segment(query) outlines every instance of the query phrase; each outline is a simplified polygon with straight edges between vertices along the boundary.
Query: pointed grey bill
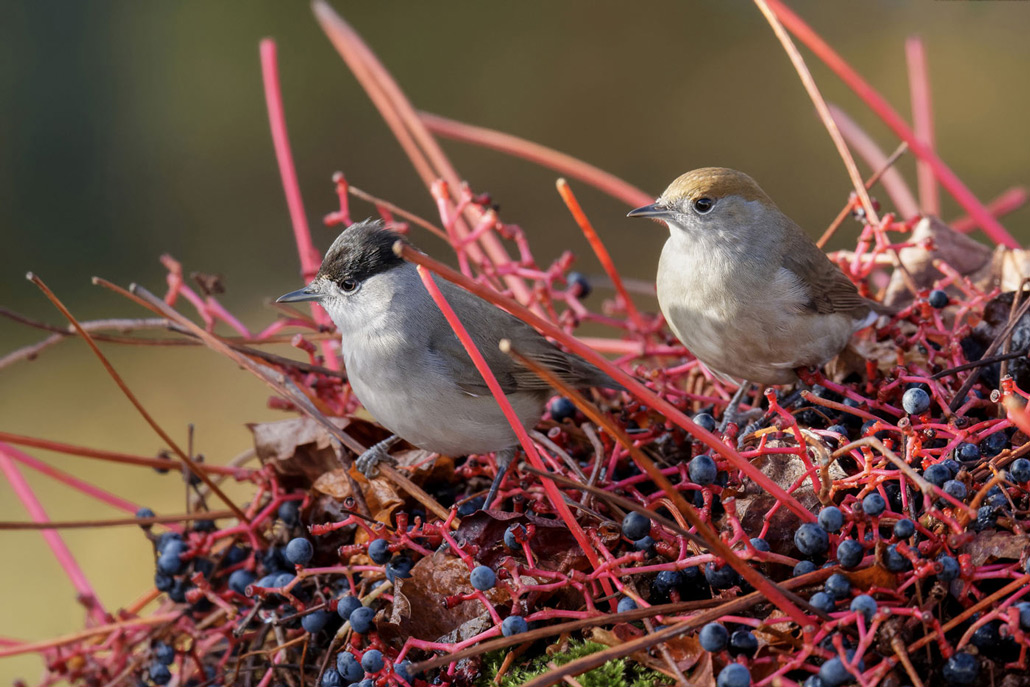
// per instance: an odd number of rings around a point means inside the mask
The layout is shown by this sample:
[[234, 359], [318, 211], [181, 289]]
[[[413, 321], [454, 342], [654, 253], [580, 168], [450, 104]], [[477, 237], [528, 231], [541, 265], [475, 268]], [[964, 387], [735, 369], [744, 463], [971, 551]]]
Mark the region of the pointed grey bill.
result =
[[669, 215], [671, 212], [668, 208], [660, 206], [657, 204], [650, 204], [634, 209], [627, 213], [627, 217], [648, 217], [657, 218]]
[[311, 301], [320, 301], [323, 295], [312, 283], [303, 288], [285, 294], [276, 299], [276, 303], [287, 303]]

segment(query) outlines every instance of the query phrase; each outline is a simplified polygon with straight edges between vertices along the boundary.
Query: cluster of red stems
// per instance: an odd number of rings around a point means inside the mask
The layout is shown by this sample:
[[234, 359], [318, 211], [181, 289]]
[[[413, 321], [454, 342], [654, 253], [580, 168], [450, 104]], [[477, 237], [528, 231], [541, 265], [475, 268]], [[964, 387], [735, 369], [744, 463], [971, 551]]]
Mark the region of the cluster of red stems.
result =
[[[360, 37], [324, 4], [315, 12], [330, 38], [387, 119], [438, 204], [439, 226], [335, 179], [340, 208], [326, 217], [327, 226], [350, 224], [349, 196], [370, 200], [391, 229], [434, 231], [453, 246], [458, 271], [410, 249], [405, 256], [429, 271], [475, 291], [601, 367], [628, 390], [599, 408], [570, 389], [557, 389], [578, 407], [570, 419], [545, 417], [548, 441], [534, 441], [518, 427], [527, 461], [516, 467], [500, 492], [515, 513], [552, 518], [568, 529], [584, 565], [556, 568], [535, 551], [536, 525], [515, 528], [516, 545], [493, 559], [501, 598], [470, 588], [446, 598], [446, 608], [474, 600], [490, 616], [484, 630], [455, 642], [380, 636], [375, 626], [359, 635], [344, 618], [309, 633], [304, 617], [336, 609], [342, 594], [353, 594], [378, 611], [390, 608], [397, 579], [365, 555], [370, 540], [386, 539], [391, 553], [416, 561], [442, 548], [473, 570], [489, 543], [462, 538], [459, 496], [443, 506], [434, 494], [397, 484], [409, 502], [388, 524], [375, 522], [350, 501], [351, 515], [337, 522], [311, 522], [311, 492], [285, 490], [275, 469], [203, 464], [168, 442], [213, 495], [225, 498], [212, 476], [254, 485], [250, 503], [183, 517], [138, 519], [155, 544], [162, 532], [180, 535], [183, 567], [166, 595], [154, 589], [120, 612], [105, 609], [54, 528], [43, 534], [74, 583], [89, 616], [84, 631], [46, 642], [2, 642], [0, 656], [37, 651], [46, 663], [45, 685], [65, 680], [92, 685], [147, 684], [319, 684], [344, 649], [361, 658], [374, 649], [385, 659], [368, 677], [376, 685], [468, 684], [480, 655], [590, 627], [621, 627], [623, 642], [534, 679], [532, 686], [553, 684], [616, 657], [653, 649], [660, 668], [677, 680], [702, 664], [675, 660], [663, 647], [715, 620], [759, 631], [777, 650], [709, 657], [708, 677], [732, 660], [747, 664], [754, 685], [797, 685], [837, 656], [860, 685], [921, 683], [937, 663], [965, 650], [999, 659], [998, 668], [1027, 669], [1027, 639], [1015, 604], [1030, 591], [1023, 554], [974, 561], [967, 547], [985, 529], [1023, 533], [1029, 488], [1013, 481], [1003, 468], [1030, 451], [1027, 393], [1008, 378], [994, 391], [981, 382], [954, 404], [965, 376], [935, 373], [967, 363], [961, 345], [996, 292], [984, 292], [944, 262], [935, 289], [953, 289], [947, 310], [930, 307], [927, 288], [869, 336], [896, 352], [897, 366], [874, 365], [838, 384], [816, 373], [822, 392], [807, 394], [805, 408], [784, 408], [767, 392], [770, 426], [738, 446], [735, 425], [720, 436], [694, 422], [696, 412], [722, 413], [733, 390], [712, 379], [666, 330], [661, 317], [638, 308], [566, 181], [557, 188], [607, 273], [614, 295], [594, 310], [581, 283], [569, 279], [570, 252], [546, 267], [535, 262], [524, 230], [500, 220], [488, 197], [475, 195], [452, 168], [431, 134], [470, 141], [535, 160], [636, 206], [652, 197], [580, 161], [512, 137], [415, 111]], [[919, 159], [921, 206], [878, 218], [861, 179], [841, 215], [861, 222], [856, 249], [837, 263], [864, 290], [883, 281], [883, 265], [901, 250], [919, 217], [937, 212], [937, 182], [970, 213], [952, 226], [984, 229], [995, 243], [1016, 246], [994, 218], [1023, 201], [1010, 193], [988, 208], [980, 204], [933, 152], [921, 45], [910, 44], [915, 109], [913, 130], [801, 20], [776, 0], [756, 0], [806, 78], [807, 74], [784, 26], [827, 62], [889, 124]], [[221, 352], [286, 340], [308, 355], [307, 366], [263, 358], [279, 374], [262, 377], [286, 398], [272, 397], [272, 406], [330, 416], [351, 416], [359, 404], [342, 378], [338, 341], [324, 312], [291, 312], [255, 334], [210, 296], [191, 289], [176, 262], [166, 258], [169, 276], [163, 309], [136, 289], [129, 295]], [[43, 471], [124, 512], [136, 514], [139, 506], [42, 463], [13, 447], [19, 444], [150, 467], [167, 467], [167, 462], [6, 434], [0, 437], [0, 466], [37, 524], [47, 516], [15, 464]], [[794, 577], [798, 551], [757, 549], [753, 539], [774, 537], [778, 511], [789, 510], [792, 527], [816, 520], [816, 510], [795, 496], [803, 488], [842, 511], [844, 520], [815, 569]], [[308, 232], [287, 142], [273, 42], [261, 46], [272, 129], [306, 281], [321, 262]], [[847, 572], [854, 588], [878, 599], [873, 615], [841, 605], [827, 613], [803, 600], [839, 569], [831, 554], [844, 539], [863, 542], [863, 558]], [[959, 497], [922, 477], [927, 468], [952, 460], [960, 444], [980, 444], [1000, 434], [1005, 438], [984, 460], [953, 475], [968, 488]], [[284, 567], [278, 546], [296, 535], [310, 539], [323, 566], [298, 565], [284, 578], [260, 577]], [[757, 530], [737, 518], [738, 499], [756, 487], [776, 498]], [[631, 509], [651, 517], [650, 546], [637, 547], [613, 526]], [[804, 468], [791, 484], [778, 484], [753, 464], [768, 457], [799, 460]], [[691, 482], [684, 458], [703, 453], [715, 459], [722, 479], [706, 486]], [[459, 462], [458, 475], [487, 483], [497, 468], [488, 455]], [[653, 581], [663, 570], [693, 573], [698, 585], [655, 593]], [[709, 593], [700, 570], [728, 566], [739, 575], [729, 588]], [[1002, 658], [969, 646], [978, 630], [990, 625], [1007, 654]], [[915, 384], [928, 391], [932, 403], [923, 413], [906, 414], [900, 397]], [[571, 331], [586, 321], [614, 330], [614, 336], [574, 339]], [[515, 614], [533, 625], [530, 632], [502, 637], [502, 620]], [[203, 329], [170, 310], [182, 298], [198, 312]], [[884, 497], [887, 510], [870, 516], [861, 501], [874, 491]], [[916, 538], [898, 538], [890, 528], [903, 517], [915, 521]], [[940, 582], [942, 553], [960, 564], [954, 581]], [[255, 573], [246, 589], [231, 589], [228, 580], [236, 570]], [[94, 329], [63, 311], [92, 346]], [[848, 124], [839, 118], [827, 126], [848, 137]], [[632, 598], [635, 609], [617, 612], [620, 598]], [[844, 466], [845, 476], [828, 476], [833, 461]], [[843, 422], [854, 441], [828, 428]], [[885, 564], [886, 548], [905, 562]], [[482, 358], [459, 330], [473, 360]], [[221, 323], [236, 336], [214, 336]], [[299, 505], [299, 520], [281, 515]], [[813, 90], [821, 114], [829, 110]]]

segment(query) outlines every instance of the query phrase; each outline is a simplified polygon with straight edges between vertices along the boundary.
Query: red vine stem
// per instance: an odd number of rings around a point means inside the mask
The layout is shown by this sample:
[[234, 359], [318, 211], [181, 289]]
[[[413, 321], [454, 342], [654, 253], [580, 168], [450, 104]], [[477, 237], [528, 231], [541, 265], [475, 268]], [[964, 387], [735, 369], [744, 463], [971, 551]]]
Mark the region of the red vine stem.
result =
[[[908, 71], [914, 135], [932, 150], [935, 146], [931, 96], [924, 43], [920, 37], [914, 36], [907, 39], [905, 43]], [[939, 216], [940, 212], [938, 189], [933, 170], [924, 159], [917, 158], [916, 162], [917, 182], [921, 209], [924, 214]]]

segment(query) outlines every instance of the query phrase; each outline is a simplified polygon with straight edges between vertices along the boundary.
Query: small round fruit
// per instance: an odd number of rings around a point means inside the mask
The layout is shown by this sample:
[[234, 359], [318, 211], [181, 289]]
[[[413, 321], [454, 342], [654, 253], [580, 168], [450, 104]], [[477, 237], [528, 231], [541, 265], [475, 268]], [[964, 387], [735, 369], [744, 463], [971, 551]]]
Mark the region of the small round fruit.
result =
[[804, 523], [796, 531], [794, 537], [794, 543], [798, 550], [805, 556], [814, 556], [822, 554], [827, 551], [829, 545], [828, 532], [816, 523]]
[[759, 646], [758, 640], [750, 630], [742, 629], [734, 632], [730, 635], [729, 646], [729, 652], [733, 655], [744, 655], [752, 658], [757, 651]]
[[621, 528], [624, 536], [629, 539], [635, 541], [649, 535], [651, 527], [651, 520], [647, 516], [631, 510], [623, 519]]
[[857, 567], [861, 562], [864, 556], [864, 548], [861, 543], [853, 539], [845, 539], [838, 544], [837, 553], [837, 559], [843, 569], [852, 569]]
[[322, 630], [326, 625], [331, 616], [329, 612], [322, 610], [317, 610], [306, 615], [301, 618], [301, 625], [305, 631], [311, 634], [316, 634]]
[[910, 519], [905, 518], [897, 521], [893, 528], [893, 535], [900, 539], [909, 539], [916, 531], [915, 523]]
[[874, 517], [883, 513], [886, 508], [886, 500], [877, 492], [872, 492], [863, 498], [862, 503], [862, 509], [865, 514]]
[[569, 399], [562, 396], [558, 396], [551, 401], [548, 407], [551, 417], [555, 422], [562, 423], [563, 421], [574, 417], [576, 412], [576, 405]]
[[295, 565], [305, 565], [313, 558], [314, 552], [313, 544], [308, 540], [301, 537], [292, 539], [287, 545], [284, 553], [286, 560]]
[[364, 678], [365, 671], [361, 664], [355, 655], [348, 651], [342, 651], [337, 656], [336, 669], [347, 684], [357, 682]]
[[472, 587], [480, 591], [486, 591], [493, 588], [496, 583], [496, 575], [492, 569], [486, 566], [481, 565], [474, 568], [470, 573], [469, 580]]
[[721, 670], [717, 678], [716, 687], [748, 687], [751, 683], [751, 677], [749, 671], [744, 665], [737, 663], [731, 663]]
[[634, 610], [638, 608], [637, 604], [632, 598], [628, 597], [624, 597], [619, 600], [617, 607], [617, 612], [622, 613]]
[[378, 565], [385, 565], [390, 559], [392, 554], [389, 549], [389, 542], [385, 539], [380, 538], [372, 541], [368, 547], [368, 555], [371, 560]]
[[381, 671], [385, 665], [383, 654], [378, 650], [372, 649], [365, 652], [361, 658], [361, 667], [368, 673], [375, 673]]
[[822, 591], [814, 593], [808, 602], [817, 609], [826, 613], [834, 612], [835, 608], [835, 601], [833, 597], [825, 592]]
[[715, 461], [708, 454], [703, 454], [692, 458], [688, 464], [688, 473], [691, 481], [699, 485], [704, 486], [714, 483], [717, 477], [718, 471]]
[[721, 651], [727, 647], [729, 642], [729, 633], [725, 626], [717, 622], [712, 622], [703, 626], [699, 634], [699, 641], [702, 648], [707, 651], [712, 652]]
[[848, 578], [844, 575], [840, 573], [833, 573], [824, 583], [824, 591], [836, 600], [841, 600], [850, 595], [852, 585]]
[[921, 388], [916, 387], [906, 390], [902, 399], [902, 406], [906, 413], [913, 415], [919, 415], [925, 413], [930, 408], [931, 400], [930, 396], [926, 391]]
[[850, 611], [861, 613], [864, 617], [867, 624], [870, 623], [877, 610], [877, 603], [873, 597], [867, 594], [862, 594], [855, 597], [850, 604]]
[[938, 289], [933, 289], [928, 296], [928, 303], [932, 308], [939, 309], [945, 308], [949, 303], [949, 296], [944, 290]]
[[943, 676], [948, 683], [955, 685], [969, 685], [975, 682], [979, 673], [979, 660], [974, 656], [965, 652], [957, 652], [948, 659], [943, 668]]
[[372, 608], [361, 606], [352, 612], [349, 617], [349, 621], [354, 632], [361, 634], [367, 634], [372, 631], [374, 626], [373, 621], [375, 613]]
[[513, 616], [506, 617], [502, 623], [502, 632], [503, 636], [507, 637], [526, 632], [528, 629], [528, 624], [522, 616]]

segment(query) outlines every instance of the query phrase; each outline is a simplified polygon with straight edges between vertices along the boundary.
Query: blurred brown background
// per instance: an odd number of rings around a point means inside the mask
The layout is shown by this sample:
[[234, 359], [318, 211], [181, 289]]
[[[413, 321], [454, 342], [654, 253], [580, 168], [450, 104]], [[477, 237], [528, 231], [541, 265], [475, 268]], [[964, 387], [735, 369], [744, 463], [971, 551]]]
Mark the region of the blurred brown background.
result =
[[[285, 105], [297, 168], [317, 244], [324, 248], [334, 236], [318, 220], [335, 206], [329, 175], [342, 169], [354, 184], [431, 218], [434, 206], [378, 115], [316, 25], [305, 3], [181, 3], [84, 5], [50, 1], [4, 4], [0, 22], [0, 304], [56, 324], [61, 318], [22, 275], [37, 271], [81, 319], [143, 316], [138, 308], [88, 283], [92, 274], [161, 290], [165, 273], [156, 258], [168, 251], [190, 270], [222, 273], [230, 290], [222, 301], [255, 330], [274, 317], [262, 302], [300, 284], [297, 261], [268, 130], [258, 62], [258, 40], [267, 35], [278, 40]], [[816, 236], [839, 210], [850, 187], [842, 166], [783, 50], [750, 2], [549, 3], [537, 0], [503, 5], [463, 2], [335, 3], [383, 60], [418, 108], [516, 134], [580, 157], [657, 194], [682, 171], [704, 165], [732, 166], [752, 173], [785, 211]], [[1030, 109], [1030, 4], [1015, 2], [920, 2], [793, 0], [789, 3], [908, 118], [904, 38], [920, 33], [928, 45], [939, 154], [986, 201], [1013, 185], [1030, 183], [1026, 114]], [[150, 456], [161, 446], [80, 342], [68, 341], [31, 362], [0, 370], [0, 429]], [[189, 422], [197, 424], [197, 449], [213, 461], [226, 461], [250, 445], [243, 423], [280, 417], [265, 407], [266, 388], [222, 359], [202, 351], [105, 347], [150, 411], [182, 442]], [[581, 270], [598, 269], [554, 190], [554, 173], [487, 151], [446, 143], [457, 169], [479, 191], [491, 191], [506, 220], [522, 224], [543, 264], [568, 247], [583, 256]], [[39, 639], [76, 630], [83, 623], [71, 587], [36, 532], [5, 533], [0, 566], [0, 637]], [[65, 536], [110, 610], [125, 605], [149, 586], [153, 568], [148, 545], [136, 528], [68, 531]], [[624, 219], [625, 207], [573, 182], [581, 201], [627, 277], [651, 280], [664, 234], [656, 226]], [[185, 494], [178, 477], [29, 451], [159, 512], [181, 512]], [[28, 472], [53, 519], [115, 517], [116, 512]], [[890, 151], [896, 142], [837, 80], [805, 52], [825, 96], [849, 110]], [[41, 338], [41, 333], [0, 320], [0, 355]], [[0, 660], [0, 682], [19, 675], [37, 681], [40, 667], [36, 658]], [[0, 479], [0, 521], [27, 518], [5, 481]], [[1030, 214], [1025, 209], [1003, 220], [1011, 232], [1025, 242]], [[439, 250], [437, 241], [414, 234], [427, 250]], [[837, 247], [852, 241], [854, 225], [847, 225]], [[355, 202], [355, 217], [373, 212]], [[913, 180], [911, 159], [899, 166]], [[945, 219], [958, 213], [946, 203]]]

